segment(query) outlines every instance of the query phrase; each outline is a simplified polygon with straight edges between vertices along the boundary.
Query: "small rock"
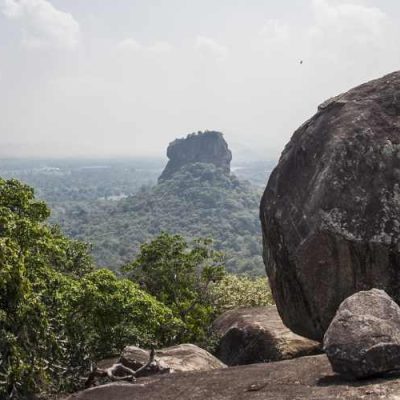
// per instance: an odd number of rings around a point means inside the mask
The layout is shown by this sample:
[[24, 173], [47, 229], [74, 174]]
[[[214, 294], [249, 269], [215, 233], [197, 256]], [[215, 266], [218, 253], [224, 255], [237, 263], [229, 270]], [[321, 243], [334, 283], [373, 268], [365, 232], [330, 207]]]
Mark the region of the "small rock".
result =
[[[205, 371], [227, 367], [222, 362], [205, 350], [198, 347], [192, 344], [183, 344], [158, 350], [155, 353], [155, 365], [152, 370], [156, 369], [158, 373], [173, 372], [200, 371]], [[124, 365], [130, 368], [135, 369], [139, 368], [147, 363], [149, 359], [150, 352], [134, 346], [127, 346], [122, 352], [120, 361]]]
[[319, 343], [299, 336], [290, 331], [283, 323], [279, 315], [275, 306], [267, 306], [263, 307], [244, 308], [229, 311], [220, 316], [213, 325], [213, 329], [216, 334], [221, 337], [217, 350], [217, 357], [228, 365], [242, 365], [254, 363], [275, 361], [294, 358], [300, 356], [316, 354], [320, 352], [320, 347]]
[[135, 346], [126, 346], [123, 350], [119, 361], [124, 365], [134, 370], [138, 369], [145, 365], [149, 360], [150, 355], [150, 351], [145, 350]]
[[348, 378], [362, 378], [398, 369], [400, 368], [400, 308], [383, 290], [372, 289], [368, 291], [361, 291], [349, 297], [342, 302], [324, 337], [324, 348], [334, 371]]

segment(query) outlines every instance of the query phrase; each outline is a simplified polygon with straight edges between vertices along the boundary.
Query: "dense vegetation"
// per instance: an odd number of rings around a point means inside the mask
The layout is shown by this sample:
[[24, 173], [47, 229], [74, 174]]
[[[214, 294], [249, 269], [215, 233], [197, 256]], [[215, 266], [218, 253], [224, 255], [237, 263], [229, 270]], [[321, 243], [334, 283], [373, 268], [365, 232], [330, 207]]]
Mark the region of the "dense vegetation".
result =
[[50, 213], [45, 204], [34, 200], [32, 189], [14, 180], [8, 181], [0, 180], [0, 364], [0, 398], [28, 398], [30, 394], [40, 390], [56, 391], [73, 388], [79, 375], [87, 368], [89, 360], [101, 358], [119, 351], [125, 344], [134, 343], [145, 346], [151, 343], [167, 344], [173, 341], [180, 322], [174, 318], [170, 309], [140, 289], [138, 285], [127, 279], [119, 279], [109, 270], [94, 270], [85, 245], [62, 236], [58, 230], [43, 223]]
[[211, 288], [221, 280], [225, 274], [222, 254], [211, 247], [211, 241], [206, 239], [197, 239], [190, 246], [181, 235], [162, 234], [150, 242], [142, 245], [139, 256], [130, 264], [124, 268], [132, 280], [139, 283], [141, 287], [171, 309], [175, 317], [181, 321], [183, 326], [176, 339], [179, 343], [190, 342], [204, 343], [207, 339], [208, 330], [216, 313], [215, 305], [216, 301]]
[[141, 186], [153, 184], [162, 170], [163, 160], [144, 159], [126, 160], [122, 159], [80, 160], [17, 160], [0, 160], [0, 176], [8, 178], [15, 178], [24, 182], [34, 188], [37, 195], [51, 205], [52, 209], [56, 207], [62, 211], [63, 207], [71, 207], [75, 204], [89, 204], [97, 200], [114, 200], [136, 192]]
[[[60, 225], [65, 233], [72, 237], [93, 243], [92, 252], [97, 264], [115, 269], [129, 262], [137, 253], [141, 243], [156, 236], [162, 231], [181, 233], [188, 239], [200, 236], [213, 238], [216, 248], [226, 253], [228, 270], [236, 273], [265, 274], [261, 258], [261, 240], [258, 217], [258, 204], [262, 189], [231, 176], [227, 176], [211, 165], [191, 166], [177, 175], [170, 181], [154, 185], [162, 170], [163, 160], [72, 160], [0, 161], [0, 176], [15, 177], [33, 186], [39, 198], [44, 199], [52, 208], [51, 222]], [[238, 175], [247, 177], [259, 185], [265, 180], [272, 163], [242, 162], [235, 171]]]
[[[126, 266], [127, 277], [117, 277], [113, 271], [94, 268], [86, 244], [64, 237], [58, 229], [45, 223], [50, 211], [44, 202], [35, 200], [32, 189], [16, 180], [0, 179], [0, 398], [20, 399], [33, 397], [35, 393], [45, 394], [75, 389], [81, 385], [80, 377], [88, 371], [89, 363], [120, 352], [125, 345], [133, 344], [145, 347], [152, 345], [158, 347], [188, 340], [205, 345], [212, 320], [223, 310], [242, 305], [247, 305], [254, 292], [254, 287], [261, 288], [266, 282], [244, 278], [230, 278], [224, 271], [222, 254], [213, 249], [209, 240], [199, 239], [189, 244], [182, 236], [162, 234], [149, 243], [143, 244], [137, 258]], [[243, 301], [225, 296], [229, 286], [241, 294]], [[257, 297], [254, 305], [265, 304], [271, 300], [266, 289], [265, 296]]]
[[98, 203], [94, 206], [79, 206], [68, 210], [63, 214], [58, 214], [56, 219], [67, 233], [74, 237], [89, 241], [93, 244], [93, 252], [98, 263], [111, 268], [128, 262], [137, 252], [140, 244], [164, 231], [183, 234], [188, 239], [196, 237], [213, 237], [216, 249], [225, 252], [227, 259], [226, 264], [229, 271], [237, 273], [262, 274], [264, 269], [261, 256], [261, 237], [258, 210], [260, 192], [247, 182], [238, 180], [234, 175], [228, 175], [211, 164], [197, 164], [188, 164], [175, 174], [172, 178], [153, 187], [144, 188], [133, 195], [114, 203]]

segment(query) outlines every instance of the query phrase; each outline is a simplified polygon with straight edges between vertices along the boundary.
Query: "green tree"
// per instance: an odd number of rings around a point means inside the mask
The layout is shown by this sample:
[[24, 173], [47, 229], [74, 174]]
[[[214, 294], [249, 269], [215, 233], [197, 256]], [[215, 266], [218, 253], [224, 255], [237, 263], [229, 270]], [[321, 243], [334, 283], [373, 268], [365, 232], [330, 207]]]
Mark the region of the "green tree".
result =
[[36, 201], [32, 189], [15, 180], [6, 181], [0, 178], [0, 398], [32, 398], [35, 393], [76, 387], [78, 377], [84, 372], [90, 361], [98, 359], [118, 351], [127, 344], [147, 345], [154, 342], [160, 345], [169, 343], [175, 338], [179, 324], [170, 310], [130, 281], [118, 278], [110, 271], [94, 270], [86, 245], [64, 237], [58, 229], [46, 225], [45, 221], [50, 211], [43, 202]]
[[140, 285], [144, 289], [170, 308], [176, 317], [184, 323], [183, 328], [178, 337], [178, 341], [190, 341], [199, 343], [206, 339], [208, 329], [214, 315], [214, 310], [211, 286], [223, 278], [225, 271], [222, 254], [212, 248], [210, 239], [198, 239], [190, 244], [180, 235], [172, 235], [164, 232], [150, 242], [141, 245], [139, 255], [132, 263], [127, 265], [123, 270], [129, 273], [129, 277]]

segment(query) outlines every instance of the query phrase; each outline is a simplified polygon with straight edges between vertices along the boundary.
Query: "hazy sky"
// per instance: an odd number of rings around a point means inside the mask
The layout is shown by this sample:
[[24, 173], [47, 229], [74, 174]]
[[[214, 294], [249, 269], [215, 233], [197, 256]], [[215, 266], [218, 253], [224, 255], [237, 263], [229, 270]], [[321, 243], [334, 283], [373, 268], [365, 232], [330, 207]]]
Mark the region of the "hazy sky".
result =
[[207, 129], [223, 131], [232, 149], [246, 148], [267, 159], [276, 157], [297, 127], [315, 112], [318, 104], [328, 98], [363, 82], [400, 68], [400, 0], [69, 0], [0, 0], [0, 156], [55, 156], [164, 155], [167, 144], [173, 139], [194, 131]]

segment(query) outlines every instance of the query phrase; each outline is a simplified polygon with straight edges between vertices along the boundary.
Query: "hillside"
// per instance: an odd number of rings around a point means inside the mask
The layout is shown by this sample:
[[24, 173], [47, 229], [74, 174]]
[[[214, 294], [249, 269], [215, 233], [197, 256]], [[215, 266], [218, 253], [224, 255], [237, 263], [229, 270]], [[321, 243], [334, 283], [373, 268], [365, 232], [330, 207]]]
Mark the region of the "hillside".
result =
[[[191, 158], [185, 163], [175, 163], [175, 159], [170, 159], [167, 169], [168, 173], [154, 187], [144, 187], [136, 193], [124, 199], [113, 202], [98, 201], [91, 204], [76, 204], [69, 207], [57, 208], [53, 220], [61, 224], [64, 231], [73, 237], [88, 241], [93, 244], [93, 253], [99, 265], [115, 268], [131, 260], [136, 253], [140, 244], [163, 231], [182, 234], [188, 238], [202, 236], [214, 238], [216, 248], [222, 250], [227, 256], [227, 268], [233, 272], [255, 274], [263, 273], [263, 269], [258, 208], [260, 192], [248, 182], [240, 180], [229, 172], [230, 152], [221, 134], [210, 140], [217, 142], [216, 146], [226, 153], [214, 154], [215, 163], [209, 158], [204, 162], [195, 162], [205, 159], [201, 152]], [[200, 135], [210, 138], [214, 132], [189, 136], [186, 140], [195, 139], [197, 148]], [[183, 150], [188, 153], [187, 141], [178, 143], [186, 143]], [[220, 162], [220, 156], [226, 160], [223, 166]], [[221, 145], [221, 138], [225, 146]]]
[[228, 176], [210, 164], [197, 163], [185, 167], [171, 179], [150, 188], [146, 188], [127, 198], [113, 203], [99, 203], [91, 207], [75, 206], [56, 217], [66, 233], [76, 238], [87, 240], [93, 244], [93, 252], [98, 264], [111, 267], [120, 265], [132, 259], [137, 251], [140, 244], [163, 231], [182, 234], [187, 237], [205, 236], [213, 238], [217, 249], [223, 250], [227, 256], [228, 270], [236, 272], [262, 273], [263, 269], [261, 256], [261, 245], [258, 212], [259, 193], [249, 183], [240, 181], [233, 175]]

